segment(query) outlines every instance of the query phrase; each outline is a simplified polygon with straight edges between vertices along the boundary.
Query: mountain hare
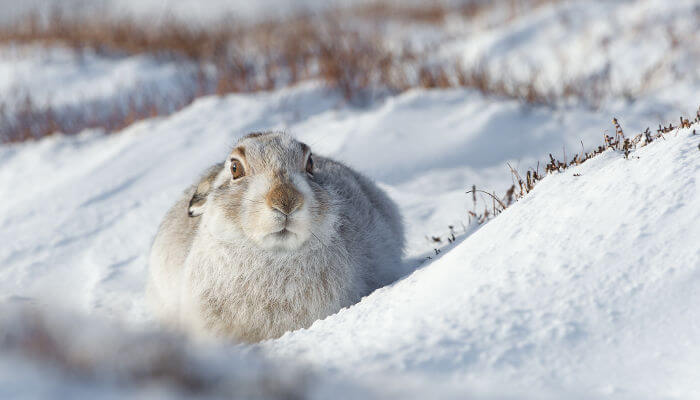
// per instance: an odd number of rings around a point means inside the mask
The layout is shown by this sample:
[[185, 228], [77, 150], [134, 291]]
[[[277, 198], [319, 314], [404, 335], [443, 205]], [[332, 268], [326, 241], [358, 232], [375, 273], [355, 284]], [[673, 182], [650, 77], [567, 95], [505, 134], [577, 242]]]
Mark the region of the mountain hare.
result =
[[190, 187], [166, 215], [155, 238], [150, 256], [149, 299], [159, 317], [166, 323], [180, 327], [199, 335], [223, 337], [246, 341], [255, 341], [278, 337], [287, 331], [307, 327], [314, 322], [358, 301], [373, 290], [396, 279], [392, 272], [401, 261], [404, 242], [402, 221], [395, 204], [371, 181], [340, 163], [311, 153], [310, 148], [281, 132], [252, 133], [240, 139], [226, 161], [211, 167], [197, 184]]

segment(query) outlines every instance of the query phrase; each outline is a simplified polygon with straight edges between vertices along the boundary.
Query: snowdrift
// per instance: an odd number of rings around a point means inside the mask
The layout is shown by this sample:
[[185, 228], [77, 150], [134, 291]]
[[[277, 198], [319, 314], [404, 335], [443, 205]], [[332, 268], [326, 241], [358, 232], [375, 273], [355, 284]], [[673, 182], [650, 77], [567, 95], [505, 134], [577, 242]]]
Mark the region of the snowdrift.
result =
[[379, 290], [352, 307], [315, 324], [310, 329], [289, 333], [280, 339], [262, 345], [268, 352], [304, 360], [323, 368], [333, 368], [349, 375], [372, 379], [388, 371], [405, 380], [422, 379], [492, 392], [505, 390], [523, 393], [606, 395], [623, 398], [696, 398], [700, 393], [696, 367], [700, 362], [700, 245], [700, 136], [686, 128], [635, 152], [627, 160], [618, 152], [608, 151], [575, 168], [545, 178], [535, 190], [441, 257], [393, 286]]

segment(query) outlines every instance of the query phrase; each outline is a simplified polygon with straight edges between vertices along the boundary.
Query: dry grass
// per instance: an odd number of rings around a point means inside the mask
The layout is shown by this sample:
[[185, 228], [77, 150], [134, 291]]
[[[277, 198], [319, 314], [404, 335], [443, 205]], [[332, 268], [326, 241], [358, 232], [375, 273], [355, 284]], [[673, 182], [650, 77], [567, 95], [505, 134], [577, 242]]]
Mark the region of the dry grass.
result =
[[496, 2], [489, 0], [466, 0], [455, 2], [449, 2], [433, 0], [427, 0], [419, 4], [415, 3], [401, 4], [397, 1], [391, 2], [375, 0], [342, 11], [346, 14], [350, 14], [366, 20], [386, 21], [393, 20], [405, 23], [443, 24], [450, 16], [472, 19], [494, 10], [494, 5], [505, 11], [504, 20], [509, 21], [525, 11], [550, 3], [556, 2], [561, 0], [500, 0]]
[[[572, 159], [568, 160], [565, 153], [562, 161], [551, 154], [541, 174], [539, 167], [539, 162], [536, 168], [528, 170], [522, 175], [508, 164], [514, 182], [504, 195], [499, 197], [496, 193], [478, 189], [475, 185], [465, 193], [471, 197], [473, 205], [472, 209], [467, 211], [467, 225], [481, 225], [494, 218], [535, 188], [536, 184], [549, 174], [553, 173], [562, 172], [571, 167], [579, 165], [608, 150], [616, 151], [627, 160], [634, 150], [645, 146], [654, 141], [661, 139], [665, 140], [664, 135], [680, 129], [693, 127], [700, 124], [700, 106], [693, 119], [687, 118], [681, 116], [677, 125], [670, 123], [666, 125], [659, 124], [658, 128], [653, 131], [649, 128], [631, 137], [627, 137], [617, 119], [613, 117], [612, 121], [615, 132], [614, 137], [603, 132], [603, 143], [592, 151], [586, 152], [582, 149], [580, 153], [574, 154]], [[451, 245], [456, 239], [455, 226], [449, 226], [449, 231], [446, 235], [428, 236], [428, 242], [434, 246]], [[436, 256], [445, 249], [435, 247], [434, 251]], [[467, 226], [463, 226], [462, 234], [468, 232]], [[429, 255], [426, 259], [433, 259]], [[696, 134], [695, 129], [692, 134]]]
[[126, 94], [117, 100], [99, 100], [57, 108], [50, 106], [46, 107], [36, 104], [29, 94], [20, 95], [11, 108], [6, 104], [0, 104], [0, 143], [19, 142], [36, 139], [58, 132], [73, 134], [89, 129], [102, 129], [108, 132], [114, 132], [122, 129], [137, 121], [171, 113], [180, 109], [193, 101], [197, 96], [190, 85], [183, 85], [177, 98], [165, 94], [154, 88], [141, 87], [139, 91]]
[[[615, 129], [614, 137], [603, 132], [603, 143], [591, 152], [585, 152], [582, 148], [580, 153], [575, 154], [569, 161], [565, 153], [561, 161], [550, 153], [549, 159], [544, 168], [544, 174], [539, 174], [539, 165], [534, 169], [527, 170], [524, 179], [516, 170], [511, 167], [514, 183], [504, 200], [506, 206], [511, 204], [518, 199], [533, 190], [536, 185], [546, 174], [563, 171], [570, 167], [579, 165], [607, 150], [613, 150], [620, 153], [627, 159], [633, 150], [643, 147], [656, 140], [663, 139], [664, 135], [677, 129], [688, 128], [700, 123], [700, 107], [694, 119], [680, 117], [679, 124], [675, 126], [671, 123], [667, 126], [661, 125], [653, 132], [649, 127], [642, 132], [630, 137], [626, 136], [617, 118], [613, 118], [612, 122]], [[507, 207], [502, 207], [501, 211]]]
[[[583, 145], [580, 153], [574, 154], [570, 161], [564, 153], [562, 161], [550, 153], [549, 158], [543, 169], [544, 174], [539, 172], [539, 165], [533, 169], [528, 169], [523, 176], [509, 165], [513, 177], [514, 183], [508, 190], [503, 198], [499, 199], [493, 194], [494, 199], [497, 203], [493, 204], [491, 215], [497, 215], [519, 199], [534, 189], [537, 183], [550, 173], [561, 172], [571, 167], [579, 165], [602, 153], [607, 150], [612, 150], [618, 152], [627, 159], [634, 150], [645, 146], [658, 139], [664, 139], [664, 135], [678, 129], [689, 128], [696, 125], [700, 125], [700, 107], [693, 119], [680, 117], [678, 125], [668, 124], [668, 126], [660, 124], [654, 132], [648, 127], [642, 132], [630, 137], [626, 136], [617, 118], [611, 119], [616, 133], [613, 137], [603, 132], [603, 143], [590, 152], [583, 151]], [[466, 193], [475, 193], [475, 188]], [[482, 218], [479, 222], [483, 222], [489, 218]]]
[[25, 43], [42, 43], [48, 45], [64, 45], [79, 51], [88, 48], [105, 55], [146, 53], [162, 56], [180, 55], [194, 59], [203, 59], [214, 55], [223, 50], [234, 37], [236, 30], [227, 26], [214, 27], [210, 29], [198, 29], [181, 22], [169, 19], [153, 25], [150, 21], [140, 21], [130, 18], [112, 18], [95, 14], [85, 16], [55, 7], [47, 16], [37, 11], [30, 13], [24, 17], [0, 27], [0, 42]]

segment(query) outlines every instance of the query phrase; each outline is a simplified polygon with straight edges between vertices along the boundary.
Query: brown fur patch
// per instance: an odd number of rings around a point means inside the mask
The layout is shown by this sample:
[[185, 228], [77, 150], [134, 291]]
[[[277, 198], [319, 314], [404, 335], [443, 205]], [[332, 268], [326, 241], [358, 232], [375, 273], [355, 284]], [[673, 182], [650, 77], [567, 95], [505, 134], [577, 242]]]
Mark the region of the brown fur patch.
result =
[[246, 155], [245, 148], [242, 146], [238, 146], [231, 151], [230, 157], [231, 159], [236, 158], [244, 162], [245, 162]]
[[287, 215], [303, 205], [303, 195], [292, 185], [288, 183], [282, 183], [276, 185], [270, 190], [266, 196], [266, 203], [271, 207], [277, 209]]
[[240, 227], [243, 223], [241, 209], [245, 200], [244, 193], [246, 192], [248, 184], [244, 180], [240, 180], [235, 183], [237, 190], [229, 190], [230, 185], [232, 185], [231, 181], [229, 180], [217, 190], [220, 194], [220, 198], [217, 198], [217, 203], [219, 203], [224, 210], [226, 217], [230, 219], [234, 223]]

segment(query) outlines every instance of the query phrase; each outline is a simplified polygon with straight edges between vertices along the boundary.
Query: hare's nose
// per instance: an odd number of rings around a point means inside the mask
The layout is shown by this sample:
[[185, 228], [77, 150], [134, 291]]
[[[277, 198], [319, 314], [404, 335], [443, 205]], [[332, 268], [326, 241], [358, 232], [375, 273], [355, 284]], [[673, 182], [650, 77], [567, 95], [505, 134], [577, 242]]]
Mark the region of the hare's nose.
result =
[[285, 183], [274, 186], [268, 193], [266, 197], [266, 201], [269, 207], [279, 211], [288, 217], [303, 205], [303, 196], [292, 184], [286, 183]]

